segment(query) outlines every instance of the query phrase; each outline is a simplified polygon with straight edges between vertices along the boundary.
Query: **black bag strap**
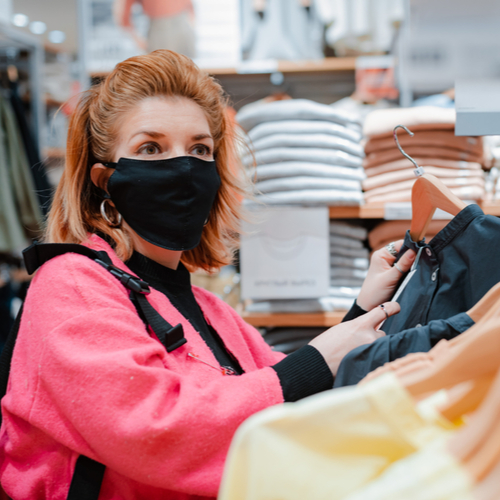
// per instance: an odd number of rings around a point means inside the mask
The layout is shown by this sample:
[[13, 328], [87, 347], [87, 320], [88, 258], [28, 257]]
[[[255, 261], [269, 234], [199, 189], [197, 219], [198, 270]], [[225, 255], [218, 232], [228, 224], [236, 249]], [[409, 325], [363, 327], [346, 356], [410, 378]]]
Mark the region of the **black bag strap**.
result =
[[105, 251], [95, 251], [82, 245], [74, 244], [41, 244], [35, 241], [32, 245], [23, 251], [23, 255], [28, 273], [31, 274], [47, 261], [59, 255], [71, 252], [86, 256], [98, 263], [106, 269], [128, 289], [130, 298], [143, 322], [153, 331], [169, 353], [186, 343], [182, 325], [171, 326], [151, 305], [145, 296], [151, 292], [148, 283], [127, 273], [114, 265]]
[[[174, 327], [163, 318], [151, 305], [145, 297], [150, 291], [148, 283], [114, 266], [108, 254], [103, 251], [95, 251], [82, 245], [74, 244], [41, 244], [35, 241], [32, 245], [23, 251], [23, 255], [27, 272], [31, 275], [46, 262], [55, 257], [67, 253], [75, 253], [86, 256], [105, 268], [129, 290], [129, 296], [143, 322], [150, 327], [169, 353], [186, 342], [182, 325], [178, 324]], [[67, 500], [97, 500], [99, 495], [106, 466], [81, 454], [76, 462]], [[7, 387], [14, 347], [17, 339], [23, 308], [21, 307], [0, 356], [0, 400], [4, 397], [7, 391]], [[2, 415], [0, 411], [0, 426], [2, 422]]]

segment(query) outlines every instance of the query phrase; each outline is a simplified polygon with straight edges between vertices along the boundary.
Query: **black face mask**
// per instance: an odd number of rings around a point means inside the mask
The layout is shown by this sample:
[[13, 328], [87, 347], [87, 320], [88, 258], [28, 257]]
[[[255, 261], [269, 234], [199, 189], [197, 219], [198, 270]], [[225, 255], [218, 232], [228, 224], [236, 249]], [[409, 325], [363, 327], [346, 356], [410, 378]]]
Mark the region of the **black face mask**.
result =
[[199, 244], [204, 226], [208, 218], [221, 182], [216, 167], [215, 161], [207, 161], [190, 156], [158, 160], [143, 160], [120, 158], [118, 163], [108, 163], [104, 165], [115, 169], [107, 184], [110, 197], [119, 212], [134, 231], [147, 241], [155, 245], [166, 249], [180, 251], [193, 249]]

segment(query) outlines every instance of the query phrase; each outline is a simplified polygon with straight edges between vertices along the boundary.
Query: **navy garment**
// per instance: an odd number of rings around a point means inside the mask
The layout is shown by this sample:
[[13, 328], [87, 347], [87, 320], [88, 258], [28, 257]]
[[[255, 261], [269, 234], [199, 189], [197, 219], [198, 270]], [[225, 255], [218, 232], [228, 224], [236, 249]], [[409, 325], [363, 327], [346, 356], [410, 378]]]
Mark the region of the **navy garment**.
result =
[[466, 207], [442, 230], [429, 243], [413, 241], [407, 232], [400, 256], [410, 249], [420, 253], [417, 270], [398, 299], [401, 306], [401, 312], [387, 320], [382, 327], [387, 336], [379, 339], [372, 344], [358, 347], [346, 355], [342, 361], [335, 379], [335, 387], [355, 384], [365, 375], [386, 362], [394, 360], [411, 352], [426, 352], [442, 338], [450, 339], [472, 326], [473, 322], [465, 313], [483, 297], [489, 289], [500, 281], [500, 264], [495, 252], [500, 246], [500, 219], [484, 214], [480, 207], [474, 204]]

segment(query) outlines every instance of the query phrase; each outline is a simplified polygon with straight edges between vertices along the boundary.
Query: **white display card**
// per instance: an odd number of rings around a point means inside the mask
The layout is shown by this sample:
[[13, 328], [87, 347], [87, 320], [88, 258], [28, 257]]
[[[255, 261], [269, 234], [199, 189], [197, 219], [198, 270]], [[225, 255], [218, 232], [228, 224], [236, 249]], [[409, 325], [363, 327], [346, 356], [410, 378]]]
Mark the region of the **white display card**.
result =
[[242, 236], [240, 253], [241, 266], [242, 299], [252, 299], [317, 298], [328, 294], [329, 278], [329, 216], [327, 208], [286, 207], [252, 210], [255, 224], [245, 224], [243, 229], [246, 234]]

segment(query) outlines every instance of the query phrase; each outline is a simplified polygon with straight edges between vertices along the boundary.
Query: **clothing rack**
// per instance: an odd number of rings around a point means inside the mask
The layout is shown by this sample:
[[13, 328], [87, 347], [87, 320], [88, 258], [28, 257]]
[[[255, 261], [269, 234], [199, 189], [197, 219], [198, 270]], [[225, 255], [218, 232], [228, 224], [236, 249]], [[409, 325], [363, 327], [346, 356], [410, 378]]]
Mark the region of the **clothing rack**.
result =
[[[20, 31], [6, 24], [0, 23], [0, 58], [4, 57], [4, 62], [7, 66], [11, 64], [15, 66], [21, 65], [19, 69], [27, 70], [28, 74], [32, 120], [32, 129], [37, 148], [40, 150], [43, 146], [43, 141], [42, 137], [45, 112], [45, 105], [40, 84], [42, 80], [42, 71], [44, 56], [44, 47], [37, 37]], [[19, 55], [21, 51], [27, 53], [27, 59], [26, 63], [19, 61]]]

